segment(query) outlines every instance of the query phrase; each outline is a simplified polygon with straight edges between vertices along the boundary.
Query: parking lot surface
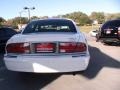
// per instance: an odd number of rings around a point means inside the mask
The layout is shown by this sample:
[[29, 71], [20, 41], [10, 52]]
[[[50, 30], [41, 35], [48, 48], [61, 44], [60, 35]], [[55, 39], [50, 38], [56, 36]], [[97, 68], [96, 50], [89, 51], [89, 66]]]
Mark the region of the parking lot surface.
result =
[[0, 54], [0, 90], [120, 90], [120, 46], [118, 45], [104, 45], [104, 44], [99, 42], [95, 42], [95, 38], [91, 37], [88, 35], [87, 35], [90, 53], [91, 56], [90, 63], [87, 70], [83, 72], [78, 72], [74, 77], [71, 73], [67, 74], [51, 74], [47, 75], [41, 74], [36, 74], [22, 75], [21, 77], [20, 73], [8, 71], [5, 67], [3, 61], [3, 54]]

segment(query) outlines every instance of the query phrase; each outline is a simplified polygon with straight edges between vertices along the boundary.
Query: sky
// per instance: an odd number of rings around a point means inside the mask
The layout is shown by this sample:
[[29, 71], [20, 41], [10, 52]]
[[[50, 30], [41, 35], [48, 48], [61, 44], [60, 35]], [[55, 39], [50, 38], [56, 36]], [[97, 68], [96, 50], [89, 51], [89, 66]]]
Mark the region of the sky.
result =
[[69, 13], [76, 11], [80, 11], [87, 14], [88, 15], [89, 15], [94, 11], [98, 12], [113, 13], [120, 13], [120, 0], [1, 0], [0, 3], [0, 17], [2, 17], [6, 19], [10, 19], [21, 15], [18, 13], [22, 11], [22, 14], [20, 14], [24, 17], [27, 17], [28, 16], [28, 12], [22, 8], [26, 7], [24, 6], [31, 7], [35, 7], [35, 10], [31, 10], [31, 16], [47, 16], [51, 17], [52, 16], [61, 15]]

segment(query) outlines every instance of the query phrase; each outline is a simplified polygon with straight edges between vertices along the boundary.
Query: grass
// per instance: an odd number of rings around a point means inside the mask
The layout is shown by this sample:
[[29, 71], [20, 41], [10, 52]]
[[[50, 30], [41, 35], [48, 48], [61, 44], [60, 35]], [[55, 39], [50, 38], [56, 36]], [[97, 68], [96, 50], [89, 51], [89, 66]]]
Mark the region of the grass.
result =
[[88, 33], [92, 30], [98, 30], [99, 26], [100, 25], [95, 25], [97, 26], [80, 26], [80, 31], [83, 32]]

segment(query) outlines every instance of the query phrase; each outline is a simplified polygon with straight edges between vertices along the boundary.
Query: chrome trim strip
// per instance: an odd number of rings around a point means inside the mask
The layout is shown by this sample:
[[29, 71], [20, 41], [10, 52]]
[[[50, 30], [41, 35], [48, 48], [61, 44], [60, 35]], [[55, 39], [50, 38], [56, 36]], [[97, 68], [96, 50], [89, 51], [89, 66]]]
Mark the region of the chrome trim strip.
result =
[[58, 54], [55, 53], [51, 54], [53, 53], [47, 54], [14, 54], [10, 53], [12, 54], [6, 54], [5, 56], [15, 57], [20, 56], [66, 56], [64, 55], [69, 56], [86, 56], [88, 54], [84, 53], [66, 53], [60, 54], [62, 53], [56, 53]]

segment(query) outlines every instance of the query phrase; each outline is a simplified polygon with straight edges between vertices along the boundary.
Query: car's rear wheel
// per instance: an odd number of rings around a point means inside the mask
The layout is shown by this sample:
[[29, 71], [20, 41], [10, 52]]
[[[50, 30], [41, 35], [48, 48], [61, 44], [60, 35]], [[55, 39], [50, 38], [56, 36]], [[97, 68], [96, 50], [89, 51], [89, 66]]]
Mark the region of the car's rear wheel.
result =
[[98, 36], [100, 35], [96, 34], [96, 42], [99, 42], [100, 37]]

